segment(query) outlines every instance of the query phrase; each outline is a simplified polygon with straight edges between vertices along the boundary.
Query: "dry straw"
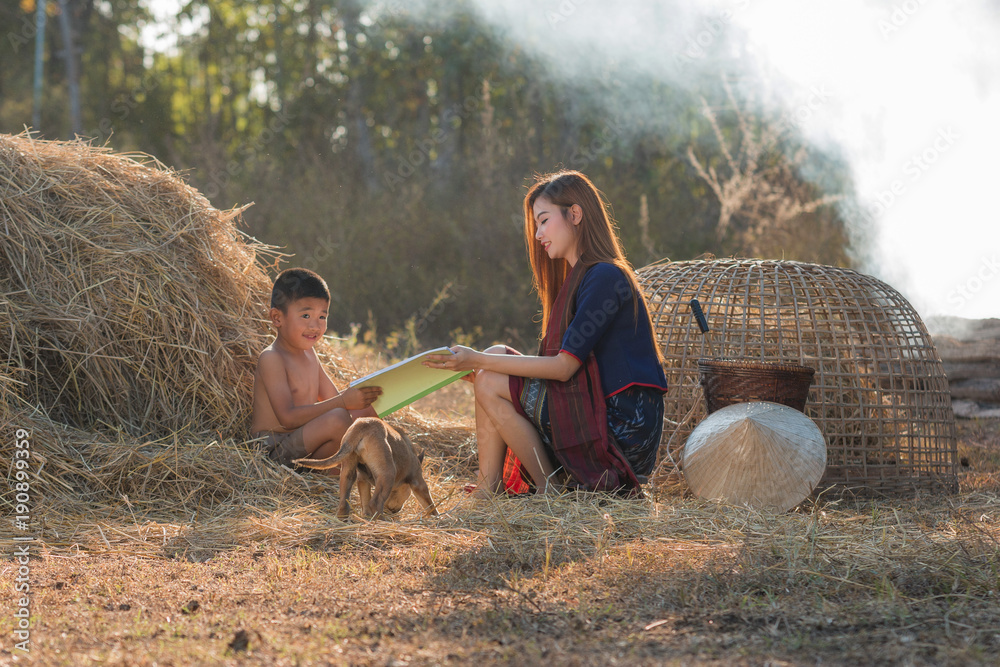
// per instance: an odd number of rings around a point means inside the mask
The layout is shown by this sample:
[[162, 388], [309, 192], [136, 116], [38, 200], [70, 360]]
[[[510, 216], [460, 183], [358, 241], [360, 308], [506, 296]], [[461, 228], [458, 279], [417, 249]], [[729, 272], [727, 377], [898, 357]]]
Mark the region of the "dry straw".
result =
[[[264, 264], [275, 264], [279, 254], [238, 230], [241, 209], [219, 211], [180, 178], [146, 156], [125, 156], [83, 143], [42, 141], [27, 136], [0, 135], [0, 347], [0, 422], [8, 433], [17, 428], [29, 429], [38, 514], [55, 524], [82, 525], [93, 515], [193, 517], [233, 505], [272, 509], [280, 502], [325, 503], [332, 485], [322, 477], [306, 478], [263, 461], [247, 434], [253, 373], [258, 353], [272, 340], [264, 317], [271, 284]], [[404, 412], [396, 421], [416, 437], [434, 432], [433, 445], [462, 462], [469, 460], [467, 431]], [[341, 383], [364, 372], [325, 343], [318, 348], [328, 370]], [[14, 437], [0, 439], [0, 454], [9, 459], [13, 454]]]
[[[270, 339], [262, 316], [269, 283], [263, 263], [272, 263], [275, 253], [237, 230], [239, 211], [218, 212], [198, 193], [148, 158], [119, 156], [89, 145], [0, 136], [0, 340], [7, 354], [0, 360], [0, 425], [31, 430], [32, 530], [48, 552], [86, 551], [202, 560], [234, 546], [380, 549], [424, 547], [429, 559], [441, 548], [527, 561], [602, 553], [653, 539], [679, 554], [743, 553], [747, 544], [769, 544], [777, 534], [808, 534], [815, 545], [849, 545], [851, 562], [857, 562], [867, 525], [853, 512], [830, 511], [830, 521], [813, 512], [774, 515], [674, 497], [670, 505], [587, 494], [476, 503], [460, 489], [474, 474], [475, 453], [471, 425], [423, 417], [408, 408], [390, 419], [428, 451], [424, 469], [443, 517], [433, 520], [417, 518], [412, 502], [392, 521], [344, 523], [335, 518], [337, 483], [319, 474], [300, 475], [265, 460], [246, 436], [250, 381], [257, 354]], [[369, 371], [325, 345], [321, 351], [327, 368], [340, 383]], [[974, 516], [996, 509], [994, 495], [968, 499]], [[12, 458], [14, 437], [0, 438], [0, 457]], [[907, 529], [900, 542], [912, 551], [919, 528]], [[698, 381], [693, 365], [688, 383], [674, 385], [693, 393]], [[955, 535], [934, 534], [927, 539], [950, 545]], [[7, 485], [0, 500], [9, 511], [13, 500]], [[655, 318], [663, 326], [662, 295]]]
[[231, 436], [244, 426], [255, 356], [268, 343], [263, 303], [270, 286], [260, 260], [274, 258], [273, 250], [247, 237], [237, 227], [241, 210], [217, 211], [195, 190], [150, 158], [121, 156], [86, 144], [39, 141], [25, 135], [0, 137], [0, 287], [0, 344], [6, 353], [7, 374], [19, 384], [19, 396], [59, 422], [106, 431], [162, 435], [179, 430], [213, 430]]
[[[411, 501], [399, 516], [377, 523], [336, 519], [337, 483], [323, 475], [294, 473], [265, 459], [245, 435], [251, 377], [257, 353], [270, 339], [262, 315], [269, 281], [261, 262], [273, 259], [272, 251], [237, 232], [238, 211], [216, 212], [201, 195], [144, 157], [146, 164], [85, 145], [49, 143], [23, 137], [0, 137], [0, 340], [8, 354], [0, 359], [0, 458], [13, 459], [15, 427], [31, 431], [31, 534], [39, 541], [31, 549], [51, 563], [96, 562], [99, 569], [143, 558], [213, 559], [211, 571], [224, 573], [250, 555], [278, 558], [271, 585], [298, 569], [285, 567], [298, 548], [346, 555], [348, 559], [316, 561], [356, 563], [360, 591], [397, 573], [420, 576], [432, 592], [444, 586], [458, 594], [441, 600], [464, 608], [471, 592], [449, 584], [471, 577], [481, 581], [486, 614], [503, 597], [515, 596], [529, 609], [577, 623], [578, 614], [561, 602], [568, 595], [584, 601], [626, 595], [637, 580], [667, 609], [742, 608], [749, 594], [811, 590], [822, 600], [853, 602], [850, 592], [901, 600], [908, 614], [913, 601], [982, 598], [994, 593], [998, 563], [995, 473], [955, 503], [925, 499], [896, 508], [873, 502], [860, 513], [854, 504], [827, 499], [781, 514], [671, 495], [664, 483], [650, 487], [644, 500], [578, 492], [553, 498], [497, 498], [479, 503], [461, 490], [474, 477], [475, 453], [471, 424], [426, 418], [407, 408], [391, 418], [428, 452], [423, 468], [442, 517], [423, 519]], [[685, 390], [691, 399], [674, 417], [703, 406], [696, 378], [697, 341], [668, 345], [668, 355], [691, 347], [689, 377], [680, 381], [673, 365], [673, 401]], [[371, 370], [325, 344], [320, 354], [339, 383]], [[13, 482], [0, 489], [0, 504], [8, 517], [14, 514]], [[664, 296], [658, 297], [656, 317], [663, 341]], [[3, 520], [0, 537], [11, 537], [13, 524]], [[828, 368], [824, 388], [836, 379]]]
[[954, 421], [947, 381], [939, 356], [917, 312], [895, 289], [876, 279], [848, 269], [787, 261], [726, 259], [652, 264], [639, 271], [640, 282], [648, 300], [658, 342], [664, 351], [669, 389], [666, 399], [665, 453], [659, 476], [667, 480], [687, 435], [706, 414], [698, 381], [697, 361], [710, 348], [690, 313], [688, 301], [699, 298], [708, 320], [716, 357], [798, 364], [816, 369], [805, 412], [816, 421], [827, 441], [828, 461], [821, 487], [832, 485], [862, 493], [894, 493], [921, 490], [957, 491], [957, 450]]

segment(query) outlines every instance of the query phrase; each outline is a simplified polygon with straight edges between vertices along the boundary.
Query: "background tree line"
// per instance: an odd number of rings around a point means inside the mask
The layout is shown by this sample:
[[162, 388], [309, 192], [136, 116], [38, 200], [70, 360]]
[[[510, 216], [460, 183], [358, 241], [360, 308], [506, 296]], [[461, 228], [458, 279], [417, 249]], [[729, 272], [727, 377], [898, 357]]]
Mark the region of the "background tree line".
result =
[[[709, 252], [850, 265], [852, 254], [844, 207], [852, 195], [848, 169], [836, 156], [808, 146], [787, 114], [756, 99], [754, 78], [741, 58], [705, 57], [689, 62], [686, 83], [637, 71], [627, 62], [603, 61], [583, 78], [561, 74], [529, 48], [488, 24], [467, 0], [427, 0], [416, 13], [408, 3], [349, 0], [282, 0], [248, 3], [231, 0], [189, 0], [167, 26], [168, 45], [154, 50], [139, 37], [152, 18], [148, 8], [127, 0], [64, 0], [47, 4], [50, 16], [69, 14], [74, 50], [51, 24], [46, 30], [45, 84], [39, 131], [44, 138], [70, 138], [75, 134], [69, 112], [74, 71], [79, 77], [81, 135], [123, 151], [145, 151], [181, 173], [219, 208], [255, 202], [245, 215], [249, 234], [296, 255], [289, 262], [314, 268], [326, 277], [334, 293], [330, 326], [340, 332], [359, 330], [406, 348], [461, 340], [479, 345], [499, 340], [530, 348], [537, 333], [537, 300], [531, 292], [519, 208], [530, 175], [564, 167], [586, 171], [611, 201], [629, 257], [636, 267], [664, 257], [687, 259]], [[0, 0], [0, 131], [17, 133], [31, 122], [35, 0]]]

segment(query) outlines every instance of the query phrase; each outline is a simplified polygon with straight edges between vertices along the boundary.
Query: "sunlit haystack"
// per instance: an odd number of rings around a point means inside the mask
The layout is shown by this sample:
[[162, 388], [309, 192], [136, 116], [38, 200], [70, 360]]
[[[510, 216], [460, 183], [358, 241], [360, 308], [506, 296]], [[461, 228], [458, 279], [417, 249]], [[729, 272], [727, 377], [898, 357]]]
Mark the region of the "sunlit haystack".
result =
[[[938, 353], [918, 314], [896, 290], [874, 278], [847, 269], [788, 261], [744, 260], [719, 260], [658, 263], [639, 270], [640, 282], [649, 301], [656, 334], [667, 361], [666, 370], [670, 389], [666, 398], [666, 417], [680, 425], [665, 429], [667, 468], [695, 425], [705, 416], [697, 364], [699, 356], [801, 364], [816, 369], [805, 412], [817, 422], [827, 441], [828, 463], [820, 488], [834, 484], [859, 491], [957, 490], [957, 453], [954, 420], [946, 377]], [[701, 300], [711, 331], [703, 337], [687, 304], [693, 297]]]
[[8, 376], [18, 383], [17, 394], [25, 403], [42, 408], [53, 420], [80, 427], [137, 434], [166, 433], [182, 429], [233, 434], [245, 425], [254, 359], [268, 339], [263, 307], [270, 283], [258, 260], [270, 250], [236, 229], [241, 209], [224, 212], [214, 209], [202, 195], [150, 158], [115, 155], [106, 149], [77, 142], [65, 143], [5, 135], [0, 137], [0, 345], [5, 352]]
[[[96, 512], [104, 516], [142, 512], [185, 518], [214, 507], [274, 507], [284, 503], [307, 504], [330, 498], [329, 480], [322, 476], [300, 476], [265, 459], [248, 434], [253, 372], [259, 352], [272, 340], [264, 317], [271, 284], [264, 267], [279, 255], [237, 229], [241, 209], [221, 212], [179, 178], [147, 156], [125, 156], [82, 143], [49, 142], [22, 136], [0, 135], [0, 386], [0, 423], [8, 434], [0, 443], [0, 457], [13, 458], [16, 428], [29, 432], [33, 497], [53, 531], [43, 536], [50, 545], [65, 539], [64, 528], [85, 523]], [[417, 441], [465, 466], [467, 429], [433, 423], [408, 410], [392, 416]], [[340, 385], [363, 372], [324, 342], [317, 348], [328, 370]], [[12, 502], [13, 486], [3, 491], [2, 502]]]

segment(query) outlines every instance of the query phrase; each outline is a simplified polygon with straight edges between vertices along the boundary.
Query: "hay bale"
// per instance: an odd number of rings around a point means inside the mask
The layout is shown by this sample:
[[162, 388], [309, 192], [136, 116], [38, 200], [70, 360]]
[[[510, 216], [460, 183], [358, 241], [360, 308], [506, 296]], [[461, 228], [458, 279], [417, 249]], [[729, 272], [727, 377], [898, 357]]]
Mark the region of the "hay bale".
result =
[[148, 156], [113, 155], [108, 149], [77, 142], [42, 141], [23, 135], [0, 135], [0, 344], [8, 355], [0, 370], [15, 385], [18, 398], [43, 410], [53, 420], [80, 428], [156, 436], [180, 430], [216, 431], [229, 436], [246, 429], [255, 357], [269, 341], [264, 305], [271, 286], [260, 260], [277, 254], [237, 229], [242, 208], [221, 212], [177, 176]]
[[[257, 355], [273, 339], [265, 318], [271, 283], [263, 265], [276, 263], [281, 254], [238, 231], [241, 209], [218, 211], [181, 179], [148, 156], [122, 156], [88, 144], [40, 141], [29, 136], [0, 135], [0, 345], [7, 355], [0, 359], [0, 425], [31, 432], [32, 517], [44, 517], [38, 536], [51, 547], [74, 548], [73, 530], [96, 515], [123, 518], [158, 517], [187, 523], [196, 512], [237, 507], [274, 508], [282, 504], [309, 505], [333, 498], [328, 477], [303, 477], [262, 457], [247, 433]], [[440, 467], [452, 474], [468, 475], [470, 429], [427, 420], [408, 408], [392, 418], [430, 453], [441, 453]], [[322, 362], [340, 386], [366, 371], [324, 341], [316, 348]], [[15, 438], [0, 439], [0, 458], [13, 459]], [[13, 505], [13, 485], [0, 490], [0, 504]]]

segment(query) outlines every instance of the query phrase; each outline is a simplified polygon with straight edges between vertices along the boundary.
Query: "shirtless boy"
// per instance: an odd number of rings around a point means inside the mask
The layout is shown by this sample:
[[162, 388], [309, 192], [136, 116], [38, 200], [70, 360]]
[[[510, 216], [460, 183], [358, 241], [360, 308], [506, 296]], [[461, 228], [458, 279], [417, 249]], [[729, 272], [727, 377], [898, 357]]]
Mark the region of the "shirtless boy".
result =
[[[325, 372], [313, 348], [326, 331], [330, 296], [327, 285], [319, 275], [307, 269], [291, 268], [279, 274], [272, 289], [269, 317], [277, 332], [275, 340], [260, 354], [255, 374], [251, 434], [260, 439], [269, 458], [290, 467], [292, 460], [305, 457], [321, 459], [338, 452], [344, 433], [358, 416], [376, 416], [371, 405], [381, 393], [380, 387], [349, 388], [339, 392]], [[328, 470], [327, 474], [336, 474], [337, 470]]]

